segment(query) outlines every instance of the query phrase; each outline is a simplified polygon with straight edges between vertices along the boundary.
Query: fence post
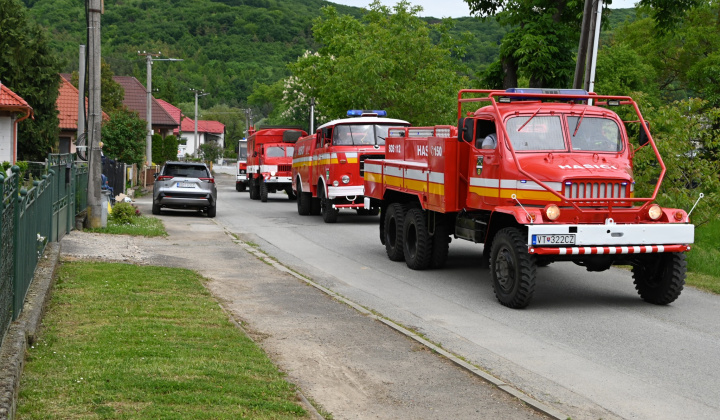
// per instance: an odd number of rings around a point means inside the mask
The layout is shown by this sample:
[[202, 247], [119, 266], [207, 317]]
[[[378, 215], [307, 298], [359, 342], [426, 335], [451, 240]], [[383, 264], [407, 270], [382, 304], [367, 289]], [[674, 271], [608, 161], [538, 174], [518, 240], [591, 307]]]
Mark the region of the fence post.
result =
[[19, 293], [20, 269], [22, 264], [20, 264], [20, 212], [21, 205], [24, 203], [24, 197], [27, 193], [26, 189], [19, 190], [20, 168], [15, 164], [11, 169], [14, 175], [15, 191], [19, 192], [18, 196], [11, 198], [15, 200], [15, 205], [13, 219], [14, 223], [13, 228], [13, 237], [14, 253], [13, 258], [14, 262], [13, 273], [13, 320], [17, 319], [23, 307], [24, 295]]

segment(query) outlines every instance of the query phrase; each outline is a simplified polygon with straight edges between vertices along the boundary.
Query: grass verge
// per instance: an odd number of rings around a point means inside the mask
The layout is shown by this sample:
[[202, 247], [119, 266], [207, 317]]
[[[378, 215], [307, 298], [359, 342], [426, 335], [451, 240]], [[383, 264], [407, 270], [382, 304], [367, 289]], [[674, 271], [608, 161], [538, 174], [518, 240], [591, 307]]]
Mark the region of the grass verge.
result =
[[297, 402], [293, 385], [287, 382], [261, 349], [237, 328], [202, 285], [203, 278], [190, 270], [111, 263], [66, 262], [62, 264], [39, 339], [29, 351], [21, 382], [18, 412], [19, 419], [50, 419], [87, 418], [110, 419], [287, 419], [306, 418], [307, 414]]
[[720, 220], [715, 220], [708, 223], [696, 227], [695, 234], [695, 243], [687, 256], [688, 268], [687, 284], [691, 285], [720, 295], [720, 266], [718, 263], [720, 260]]
[[167, 233], [161, 220], [153, 217], [139, 216], [133, 218], [133, 223], [123, 223], [111, 218], [108, 219], [106, 228], [87, 229], [86, 231], [92, 232], [114, 234], [122, 234], [136, 236], [154, 237], [159, 236], [167, 236]]

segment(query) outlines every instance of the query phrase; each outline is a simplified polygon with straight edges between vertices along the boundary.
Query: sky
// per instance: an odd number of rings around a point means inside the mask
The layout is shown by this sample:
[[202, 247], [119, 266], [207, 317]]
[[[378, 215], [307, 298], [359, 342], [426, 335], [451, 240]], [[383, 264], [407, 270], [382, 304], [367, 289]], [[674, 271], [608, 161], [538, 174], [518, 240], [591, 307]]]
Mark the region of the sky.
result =
[[[408, 0], [413, 5], [420, 5], [425, 10], [419, 15], [425, 17], [450, 17], [454, 18], [470, 16], [468, 5], [462, 0]], [[370, 4], [372, 0], [327, 0], [333, 3], [366, 8]], [[612, 8], [632, 8], [638, 0], [613, 0]], [[392, 7], [399, 2], [396, 0], [381, 0], [382, 4]]]

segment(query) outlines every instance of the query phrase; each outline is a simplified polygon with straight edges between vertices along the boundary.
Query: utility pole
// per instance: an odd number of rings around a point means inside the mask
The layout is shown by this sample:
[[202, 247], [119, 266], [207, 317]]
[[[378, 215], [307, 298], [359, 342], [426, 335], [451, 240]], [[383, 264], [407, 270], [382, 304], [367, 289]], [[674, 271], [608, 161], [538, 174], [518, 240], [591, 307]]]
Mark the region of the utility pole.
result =
[[191, 89], [194, 93], [195, 98], [194, 121], [194, 135], [195, 157], [199, 156], [199, 148], [198, 127], [198, 97], [209, 95], [209, 93], [206, 93], [202, 90]]
[[315, 103], [315, 99], [313, 96], [310, 100], [310, 123], [309, 130], [310, 128], [309, 134], [313, 134], [315, 130], [314, 129], [314, 119]]
[[[80, 45], [79, 52], [79, 68], [78, 91], [78, 95], [79, 99], [78, 104], [78, 118], [76, 139], [80, 139], [85, 133], [85, 77], [86, 73], [85, 69], [86, 61], [86, 45]], [[85, 152], [85, 156], [87, 156], [87, 152]]]
[[578, 52], [574, 77], [573, 86], [574, 89], [581, 89], [583, 85], [583, 78], [585, 71], [588, 48], [588, 40], [590, 36], [590, 31], [591, 17], [593, 10], [593, 0], [585, 0], [583, 16], [581, 27], [581, 34], [578, 48]]
[[88, 216], [87, 223], [90, 228], [102, 228], [101, 175], [101, 155], [100, 150], [101, 126], [101, 28], [102, 0], [88, 0], [88, 15], [89, 77], [89, 101], [88, 124], [89, 169], [88, 192]]
[[146, 64], [147, 68], [146, 73], [146, 120], [147, 124], [146, 127], [147, 131], [146, 138], [146, 166], [148, 167], [152, 166], [152, 65], [154, 61], [183, 61], [182, 59], [170, 58], [168, 59], [152, 58], [161, 56], [161, 52], [153, 53], [144, 51], [142, 52], [138, 51], [138, 55], [144, 55], [146, 58]]

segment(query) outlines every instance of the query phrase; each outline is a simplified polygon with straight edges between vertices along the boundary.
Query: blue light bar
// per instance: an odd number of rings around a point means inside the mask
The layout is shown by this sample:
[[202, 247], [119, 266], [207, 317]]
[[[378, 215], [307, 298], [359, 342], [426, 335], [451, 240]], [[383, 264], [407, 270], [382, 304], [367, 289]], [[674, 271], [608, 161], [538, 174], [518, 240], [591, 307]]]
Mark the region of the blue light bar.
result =
[[588, 95], [588, 92], [582, 89], [556, 89], [534, 88], [510, 88], [505, 91], [508, 93], [515, 93], [538, 94], [548, 94], [571, 95]]
[[373, 116], [382, 117], [386, 117], [387, 115], [386, 111], [384, 110], [348, 110], [347, 115], [349, 117]]

